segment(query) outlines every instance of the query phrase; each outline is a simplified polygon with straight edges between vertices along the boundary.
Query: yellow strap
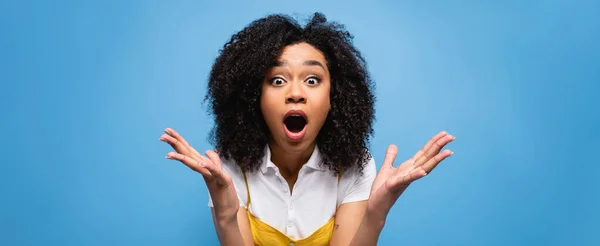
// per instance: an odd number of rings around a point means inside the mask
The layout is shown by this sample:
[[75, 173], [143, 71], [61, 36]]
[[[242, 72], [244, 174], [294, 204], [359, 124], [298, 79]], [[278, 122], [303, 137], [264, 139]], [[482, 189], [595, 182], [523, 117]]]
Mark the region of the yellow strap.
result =
[[[297, 246], [305, 246], [328, 245], [334, 230], [335, 215], [325, 224], [304, 239], [295, 240], [254, 216], [249, 210], [249, 206], [251, 201], [248, 183], [246, 173], [243, 171], [243, 175], [247, 191], [248, 200], [246, 204], [246, 211], [249, 221], [253, 239], [255, 245], [285, 245], [293, 243]], [[339, 170], [338, 173], [338, 184], [340, 183], [343, 170]]]
[[249, 188], [246, 175], [245, 171], [244, 170], [243, 175], [246, 187], [247, 193], [247, 199], [248, 199], [246, 204], [246, 208], [248, 211], [250, 203], [251, 200], [250, 195]]

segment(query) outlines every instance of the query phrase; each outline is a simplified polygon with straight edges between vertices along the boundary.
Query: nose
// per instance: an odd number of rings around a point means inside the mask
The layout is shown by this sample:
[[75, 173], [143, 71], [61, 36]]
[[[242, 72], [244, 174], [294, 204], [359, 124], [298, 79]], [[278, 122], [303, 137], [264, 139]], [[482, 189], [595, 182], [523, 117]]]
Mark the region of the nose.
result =
[[301, 82], [293, 82], [289, 88], [288, 94], [286, 97], [286, 103], [305, 103], [306, 101], [306, 96]]

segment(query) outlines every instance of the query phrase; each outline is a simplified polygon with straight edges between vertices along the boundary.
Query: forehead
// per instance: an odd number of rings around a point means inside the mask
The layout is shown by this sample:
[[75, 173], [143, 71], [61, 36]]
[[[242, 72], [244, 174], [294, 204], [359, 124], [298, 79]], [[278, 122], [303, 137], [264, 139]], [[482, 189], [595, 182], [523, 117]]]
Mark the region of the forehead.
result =
[[296, 63], [301, 64], [308, 60], [313, 60], [321, 62], [324, 66], [326, 64], [325, 57], [322, 52], [311, 45], [306, 43], [299, 43], [297, 44], [289, 45], [285, 47], [282, 51], [282, 53], [278, 59], [278, 61], [289, 63]]

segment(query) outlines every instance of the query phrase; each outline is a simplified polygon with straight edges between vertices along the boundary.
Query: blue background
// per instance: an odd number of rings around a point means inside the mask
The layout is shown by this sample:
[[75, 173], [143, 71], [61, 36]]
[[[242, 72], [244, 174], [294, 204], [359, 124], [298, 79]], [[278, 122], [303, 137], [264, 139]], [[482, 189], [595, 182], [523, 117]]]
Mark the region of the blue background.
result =
[[213, 122], [202, 103], [208, 72], [217, 53], [230, 36], [253, 20], [271, 13], [287, 13], [305, 20], [313, 11], [322, 11], [330, 19], [345, 24], [366, 58], [377, 86], [376, 133], [370, 148], [380, 166], [387, 144], [399, 144], [401, 160], [410, 157], [427, 139], [440, 130], [448, 130], [458, 138], [450, 147], [456, 153], [430, 175], [412, 186], [393, 208], [380, 239], [380, 245], [600, 245], [600, 189], [598, 158], [600, 115], [598, 104], [600, 69], [600, 5], [598, 1], [407, 1], [337, 3], [314, 1], [217, 2], [179, 1], [2, 1], [0, 8], [0, 101], [2, 137], [0, 141], [0, 245], [214, 245], [218, 244], [207, 205], [207, 192], [201, 176], [179, 163], [163, 158], [171, 148], [157, 139], [166, 126], [180, 131], [199, 151], [211, 148], [206, 139]]

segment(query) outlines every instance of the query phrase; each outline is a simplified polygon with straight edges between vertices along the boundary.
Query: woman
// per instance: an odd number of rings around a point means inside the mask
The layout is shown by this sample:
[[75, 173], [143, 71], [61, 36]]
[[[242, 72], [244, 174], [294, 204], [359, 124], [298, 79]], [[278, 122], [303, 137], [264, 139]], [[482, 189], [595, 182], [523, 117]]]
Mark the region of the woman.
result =
[[210, 102], [215, 119], [213, 137], [217, 151], [206, 151], [205, 157], [192, 148], [175, 130], [168, 128], [160, 139], [170, 144], [176, 152], [167, 153], [167, 158], [180, 161], [203, 176], [209, 191], [214, 223], [221, 245], [375, 245], [391, 207], [410, 183], [426, 175], [441, 161], [453, 153], [440, 149], [455, 138], [446, 132], [438, 133], [417, 153], [398, 167], [392, 167], [398, 148], [390, 144], [380, 171], [376, 174], [375, 163], [367, 148], [374, 118], [374, 99], [372, 86], [363, 57], [352, 45], [352, 37], [340, 24], [327, 22], [323, 14], [317, 13], [307, 25], [302, 27], [291, 18], [280, 15], [272, 15], [255, 21], [232, 37], [221, 51], [210, 73], [207, 98]]

